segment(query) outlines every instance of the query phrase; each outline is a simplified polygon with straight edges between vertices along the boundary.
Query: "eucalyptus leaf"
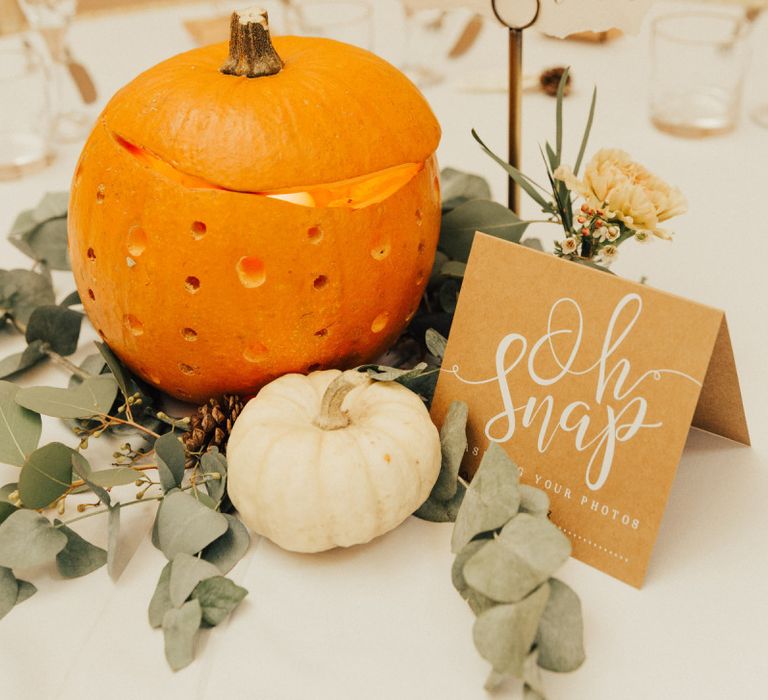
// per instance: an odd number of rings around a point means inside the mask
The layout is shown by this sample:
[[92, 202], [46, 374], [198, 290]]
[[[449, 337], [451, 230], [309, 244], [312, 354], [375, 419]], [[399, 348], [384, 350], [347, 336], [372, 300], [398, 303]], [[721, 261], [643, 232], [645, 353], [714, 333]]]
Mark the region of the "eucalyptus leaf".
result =
[[536, 644], [539, 652], [538, 665], [550, 671], [563, 672], [570, 672], [580, 667], [585, 659], [583, 643], [583, 624], [581, 604], [578, 596], [568, 585], [552, 577], [548, 582], [550, 587], [550, 597], [541, 619], [536, 639]]
[[4, 381], [0, 381], [0, 462], [16, 466], [22, 466], [28, 457], [36, 448], [39, 442], [42, 429], [42, 423], [40, 415], [19, 405], [16, 400], [20, 388], [14, 384]]
[[130, 391], [130, 375], [106, 343], [100, 342], [96, 342], [95, 344], [118, 385], [119, 388], [126, 400], [133, 392]]
[[456, 520], [451, 543], [452, 550], [455, 554], [477, 535], [500, 528], [516, 515], [520, 504], [519, 479], [518, 468], [498, 443], [491, 443], [483, 457], [477, 472], [468, 489]]
[[570, 543], [557, 527], [545, 518], [536, 517], [526, 514], [520, 514], [505, 525], [500, 535], [479, 551], [466, 562], [463, 571], [466, 582], [475, 590], [497, 601], [508, 603], [519, 601], [544, 582], [565, 562], [570, 554]]
[[78, 475], [85, 483], [88, 488], [94, 493], [105, 506], [111, 507], [111, 498], [108, 492], [102, 487], [96, 484], [91, 481], [91, 476], [93, 472], [87, 459], [82, 454], [75, 452], [72, 456], [72, 465], [74, 473]]
[[416, 510], [413, 515], [423, 520], [440, 523], [445, 522], [455, 522], [466, 492], [464, 485], [460, 485], [452, 498], [446, 501], [442, 501], [431, 497]]
[[546, 493], [542, 490], [522, 483], [519, 488], [521, 497], [520, 510], [521, 513], [528, 513], [535, 516], [540, 516], [547, 517], [550, 509], [550, 500]]
[[37, 592], [37, 588], [31, 583], [24, 580], [18, 579], [18, 594], [16, 602], [16, 606], [30, 598]]
[[10, 494], [18, 490], [18, 484], [15, 482], [11, 482], [0, 487], [0, 502], [10, 503]]
[[17, 510], [17, 507], [8, 502], [0, 501], [0, 525], [12, 514]]
[[521, 221], [516, 214], [506, 207], [490, 200], [472, 200], [460, 206], [444, 216], [441, 225], [439, 248], [451, 258], [466, 263], [476, 232], [479, 231], [512, 242], [519, 242], [530, 222]]
[[465, 275], [467, 264], [456, 260], [450, 260], [441, 266], [440, 270], [440, 274], [445, 277], [451, 277], [457, 279], [463, 279]]
[[538, 663], [539, 653], [539, 649], [534, 649], [528, 656], [525, 661], [523, 669], [524, 693], [524, 700], [545, 700], [545, 693], [541, 676], [540, 667]]
[[227, 462], [225, 457], [215, 447], [210, 449], [201, 457], [200, 464], [202, 472], [207, 475], [218, 473], [220, 478], [206, 481], [205, 486], [208, 494], [217, 504], [220, 503], [226, 492], [227, 468]]
[[438, 300], [443, 311], [452, 314], [455, 312], [458, 301], [458, 297], [460, 290], [460, 283], [455, 279], [447, 279], [441, 286], [438, 292]]
[[57, 520], [55, 523], [58, 527], [60, 532], [64, 533], [67, 539], [67, 544], [56, 556], [57, 567], [60, 574], [66, 578], [75, 578], [89, 574], [107, 563], [107, 551], [88, 542], [73, 530]]
[[16, 578], [10, 568], [0, 566], [0, 620], [15, 606], [18, 595], [18, 583]]
[[154, 445], [157, 458], [159, 478], [162, 488], [166, 492], [181, 486], [183, 480], [185, 467], [185, 453], [184, 448], [177, 435], [172, 431], [161, 436], [156, 440]]
[[53, 442], [37, 449], [28, 457], [23, 466], [19, 478], [19, 494], [25, 508], [40, 509], [47, 507], [67, 491], [72, 482], [72, 457], [75, 451], [60, 442]]
[[456, 556], [452, 568], [452, 581], [455, 588], [465, 600], [476, 615], [498, 604], [497, 602], [478, 592], [471, 588], [464, 577], [463, 570], [466, 561], [470, 558], [478, 551], [489, 543], [489, 540], [474, 540], [466, 545]]
[[34, 221], [32, 227], [27, 227], [22, 231], [17, 231], [16, 224], [8, 237], [10, 242], [26, 255], [39, 262], [44, 262], [51, 270], [70, 270], [70, 265], [67, 247], [67, 222], [65, 214], [63, 215], [52, 217], [39, 223]]
[[120, 523], [121, 508], [120, 504], [109, 505], [108, 516], [108, 534], [107, 557], [107, 568], [109, 576], [116, 581], [120, 573], [118, 569], [118, 555], [119, 545]]
[[435, 284], [442, 281], [444, 277], [442, 273], [442, 268], [450, 261], [447, 255], [439, 250], [436, 250], [435, 255], [428, 285], [429, 289]]
[[199, 503], [212, 510], [217, 510], [219, 506], [219, 502], [210, 497], [208, 493], [198, 486], [191, 490], [190, 491], [193, 496]]
[[16, 401], [19, 405], [41, 414], [61, 418], [88, 418], [99, 415], [107, 415], [117, 394], [118, 387], [113, 377], [106, 375], [90, 378], [69, 389], [49, 387], [35, 387], [21, 388], [16, 395]]
[[221, 572], [216, 566], [204, 560], [180, 551], [174, 558], [172, 562], [169, 586], [170, 602], [176, 607], [181, 607], [198, 584], [206, 579], [216, 576], [220, 576]]
[[403, 369], [373, 365], [365, 365], [358, 368], [358, 371], [365, 371], [372, 380], [379, 381], [396, 381], [405, 378], [418, 376], [421, 372], [425, 371], [428, 367], [426, 363], [421, 363], [410, 369]]
[[29, 568], [52, 562], [56, 556], [67, 544], [66, 536], [53, 527], [48, 519], [33, 510], [19, 509], [8, 517], [0, 526], [0, 565], [12, 568]]
[[425, 340], [427, 348], [432, 355], [440, 360], [442, 360], [445, 353], [447, 343], [447, 339], [434, 329], [428, 329], [425, 335]]
[[163, 619], [166, 612], [174, 607], [170, 595], [170, 579], [172, 563], [168, 561], [162, 570], [154, 592], [149, 604], [148, 613], [148, 618], [150, 626], [154, 628], [158, 628], [162, 626]]
[[525, 663], [535, 639], [539, 623], [549, 597], [549, 585], [545, 583], [524, 599], [517, 603], [498, 605], [488, 609], [478, 615], [473, 628], [473, 634], [475, 645], [480, 655], [492, 664], [493, 670], [497, 673], [522, 679]]
[[83, 304], [77, 290], [70, 293], [59, 302], [59, 305], [62, 306], [69, 307]]
[[450, 168], [444, 168], [440, 174], [442, 208], [444, 212], [453, 209], [471, 199], [490, 199], [491, 193], [489, 184], [483, 177]]
[[27, 324], [34, 310], [39, 306], [55, 304], [55, 296], [50, 276], [27, 270], [0, 270], [0, 316], [7, 311], [18, 321], [23, 324]]
[[157, 515], [157, 539], [160, 549], [171, 562], [179, 553], [196, 554], [227, 531], [228, 522], [224, 515], [211, 510], [198, 502], [192, 496], [180, 491], [171, 491], [164, 499]]
[[76, 351], [77, 347], [83, 315], [68, 308], [56, 305], [44, 305], [36, 308], [29, 317], [26, 332], [26, 339], [29, 344], [39, 339], [57, 353], [64, 356], [70, 355]]
[[129, 484], [134, 482], [142, 476], [140, 472], [128, 467], [117, 467], [108, 469], [93, 471], [90, 473], [89, 482], [106, 489]]
[[536, 238], [527, 238], [520, 243], [524, 246], [536, 250], [540, 252], [544, 252], [544, 247], [540, 240]]
[[237, 517], [229, 514], [223, 514], [227, 521], [228, 527], [226, 532], [203, 549], [202, 556], [205, 560], [213, 564], [224, 574], [228, 573], [242, 558], [246, 553], [250, 545], [250, 536], [247, 529]]
[[194, 658], [194, 645], [196, 636], [202, 620], [202, 610], [198, 600], [194, 599], [186, 603], [179, 609], [170, 609], [164, 615], [162, 625], [164, 635], [166, 660], [173, 671], [177, 671], [191, 663]]
[[468, 405], [462, 401], [453, 401], [449, 406], [440, 431], [440, 438], [442, 458], [441, 470], [430, 497], [443, 501], [453, 498], [458, 488], [458, 477], [462, 461], [467, 449], [467, 435]]
[[12, 354], [0, 361], [0, 380], [17, 375], [35, 366], [43, 359], [47, 357], [42, 341], [35, 341], [27, 346], [22, 352]]
[[198, 600], [202, 609], [202, 621], [207, 625], [212, 627], [221, 623], [240, 603], [244, 599], [248, 592], [245, 588], [237, 585], [229, 579], [222, 576], [217, 576], [201, 581], [194, 590], [191, 598]]

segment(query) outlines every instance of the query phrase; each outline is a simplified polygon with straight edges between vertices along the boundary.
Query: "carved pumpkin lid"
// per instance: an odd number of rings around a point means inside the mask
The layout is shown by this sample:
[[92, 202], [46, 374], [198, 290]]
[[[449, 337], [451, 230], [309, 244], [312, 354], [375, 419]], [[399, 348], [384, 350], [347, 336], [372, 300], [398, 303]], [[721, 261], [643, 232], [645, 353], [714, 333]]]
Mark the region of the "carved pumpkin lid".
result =
[[400, 71], [368, 51], [329, 39], [275, 36], [273, 44], [284, 64], [277, 74], [254, 77], [224, 74], [220, 69], [229, 51], [226, 43], [204, 47], [175, 56], [142, 73], [113, 97], [101, 117], [115, 136], [155, 155], [181, 172], [202, 179], [217, 187], [244, 192], [265, 192], [307, 187], [373, 174], [400, 164], [424, 162], [437, 148], [441, 134], [439, 125], [422, 94]]

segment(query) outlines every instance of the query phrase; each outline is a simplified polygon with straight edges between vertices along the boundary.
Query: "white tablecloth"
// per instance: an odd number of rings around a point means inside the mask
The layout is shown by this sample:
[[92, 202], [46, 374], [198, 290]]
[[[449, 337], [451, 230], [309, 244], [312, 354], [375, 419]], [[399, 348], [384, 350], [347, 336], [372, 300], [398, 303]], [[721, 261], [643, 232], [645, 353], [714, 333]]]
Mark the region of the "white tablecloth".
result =
[[[566, 106], [567, 144], [573, 150], [582, 129], [593, 82], [598, 85], [599, 101], [591, 151], [605, 145], [623, 147], [686, 192], [691, 212], [677, 222], [675, 243], [623, 248], [616, 271], [634, 279], [647, 274], [652, 285], [726, 310], [754, 442], [751, 450], [694, 430], [690, 434], [644, 588], [638, 591], [572, 559], [561, 576], [582, 596], [588, 661], [574, 674], [545, 674], [551, 699], [602, 700], [768, 698], [768, 584], [768, 443], [764, 427], [768, 418], [766, 356], [768, 342], [765, 169], [768, 158], [768, 134], [745, 118], [735, 134], [709, 140], [679, 140], [652, 130], [646, 114], [648, 35], [599, 46], [554, 41], [529, 33], [525, 61], [531, 73], [553, 64], [572, 64], [576, 87]], [[37, 572], [38, 594], [0, 621], [0, 698], [190, 698], [467, 700], [486, 697], [482, 687], [489, 668], [472, 647], [472, 614], [450, 585], [449, 527], [410, 519], [401, 528], [365, 547], [307, 557], [288, 553], [259, 540], [231, 575], [251, 592], [226, 626], [201, 635], [196, 663], [174, 675], [162, 659], [163, 634], [148, 627], [145, 610], [164, 560], [145, 537], [154, 510], [148, 505], [125, 510], [123, 551], [134, 554], [116, 585], [103, 570], [82, 579], [59, 582], [54, 571]], [[460, 85], [477, 81], [479, 69], [503, 83], [506, 63], [504, 31], [487, 26], [475, 51], [458, 61], [439, 63], [451, 79], [425, 92], [444, 128], [440, 163], [486, 175], [500, 200], [505, 197], [505, 175], [477, 148], [469, 133], [472, 126], [502, 153], [505, 147], [506, 96], [461, 92]], [[101, 95], [107, 97], [140, 70], [193, 45], [179, 20], [212, 12], [213, 3], [80, 20], [72, 31], [78, 56], [93, 70]], [[61, 147], [56, 164], [40, 174], [0, 186], [0, 232], [7, 230], [19, 209], [33, 206], [44, 191], [66, 189], [80, 145]], [[524, 103], [525, 166], [540, 174], [536, 144], [553, 136], [555, 102], [541, 95], [529, 95]], [[398, 14], [392, 2], [376, 2], [379, 51], [397, 61]], [[747, 84], [746, 108], [767, 100], [768, 51], [759, 50]], [[28, 260], [0, 239], [0, 267], [28, 266]], [[31, 372], [25, 381], [62, 384], [67, 376], [52, 367]], [[82, 534], [103, 544], [105, 523], [96, 517], [83, 522]], [[73, 439], [53, 420], [46, 422], [44, 438]], [[67, 274], [55, 274], [59, 293], [72, 291]], [[15, 480], [17, 470], [0, 466], [0, 483]], [[764, 22], [755, 38], [765, 46], [768, 27]], [[3, 355], [17, 349], [3, 333]]]

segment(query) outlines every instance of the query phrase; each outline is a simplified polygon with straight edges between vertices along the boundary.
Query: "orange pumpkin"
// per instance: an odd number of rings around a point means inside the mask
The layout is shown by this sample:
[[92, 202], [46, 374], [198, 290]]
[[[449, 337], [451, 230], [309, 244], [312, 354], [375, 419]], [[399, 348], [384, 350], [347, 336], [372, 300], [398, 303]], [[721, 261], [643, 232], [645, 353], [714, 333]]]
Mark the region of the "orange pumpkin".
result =
[[369, 52], [331, 40], [276, 36], [273, 50], [265, 17], [234, 13], [228, 62], [226, 44], [204, 47], [174, 57], [143, 73], [111, 98], [86, 144], [74, 175], [69, 216], [69, 239], [73, 270], [85, 309], [94, 326], [128, 367], [154, 385], [179, 398], [198, 401], [226, 392], [246, 393], [287, 372], [351, 366], [370, 361], [392, 344], [416, 310], [430, 272], [439, 234], [440, 200], [435, 152], [440, 138], [440, 128], [423, 96], [398, 70]]

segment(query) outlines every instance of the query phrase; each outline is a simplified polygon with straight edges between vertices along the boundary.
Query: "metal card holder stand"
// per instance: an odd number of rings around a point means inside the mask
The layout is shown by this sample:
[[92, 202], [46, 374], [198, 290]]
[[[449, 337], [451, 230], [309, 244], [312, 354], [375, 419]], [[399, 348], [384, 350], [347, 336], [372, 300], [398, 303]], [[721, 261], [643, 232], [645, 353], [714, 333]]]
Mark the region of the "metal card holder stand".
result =
[[[509, 163], [516, 168], [520, 168], [521, 144], [521, 123], [523, 68], [523, 31], [534, 24], [538, 18], [541, 7], [540, 0], [535, 0], [535, 10], [531, 19], [525, 24], [517, 25], [510, 23], [504, 16], [504, 11], [502, 6], [512, 4], [513, 0], [492, 0], [492, 9], [495, 16], [509, 30], [509, 86], [508, 149]], [[520, 188], [510, 176], [508, 187], [508, 205], [511, 210], [519, 214], [520, 198]]]

